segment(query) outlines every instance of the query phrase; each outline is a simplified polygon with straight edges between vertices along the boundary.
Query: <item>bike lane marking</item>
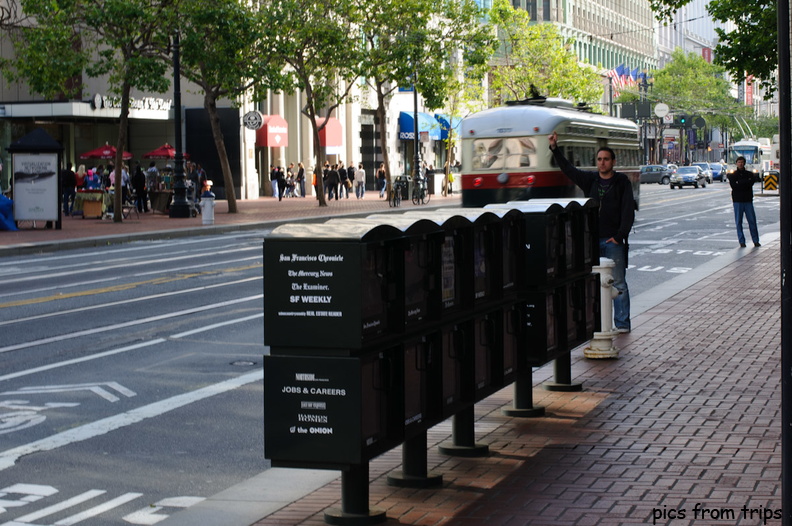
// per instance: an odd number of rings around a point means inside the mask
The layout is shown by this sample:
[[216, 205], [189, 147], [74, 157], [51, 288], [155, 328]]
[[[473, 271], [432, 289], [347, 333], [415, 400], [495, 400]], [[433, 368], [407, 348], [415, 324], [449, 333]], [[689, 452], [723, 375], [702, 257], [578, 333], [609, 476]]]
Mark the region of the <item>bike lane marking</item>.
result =
[[34, 442], [10, 449], [0, 453], [0, 471], [14, 466], [18, 460], [24, 456], [40, 452], [49, 451], [78, 442], [84, 441], [110, 432], [166, 413], [204, 399], [230, 391], [251, 383], [263, 381], [263, 369], [189, 392], [144, 406], [68, 430]]

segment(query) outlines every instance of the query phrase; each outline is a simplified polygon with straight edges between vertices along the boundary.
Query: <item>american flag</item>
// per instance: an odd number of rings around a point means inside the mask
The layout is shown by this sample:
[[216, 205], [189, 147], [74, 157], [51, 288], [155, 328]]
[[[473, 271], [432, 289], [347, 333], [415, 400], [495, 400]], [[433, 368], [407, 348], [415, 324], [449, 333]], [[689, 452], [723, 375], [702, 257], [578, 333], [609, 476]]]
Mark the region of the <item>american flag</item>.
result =
[[613, 97], [619, 97], [621, 88], [623, 83], [622, 80], [622, 76], [625, 69], [624, 65], [622, 64], [613, 69], [608, 71], [606, 75], [611, 79], [611, 85], [613, 92]]

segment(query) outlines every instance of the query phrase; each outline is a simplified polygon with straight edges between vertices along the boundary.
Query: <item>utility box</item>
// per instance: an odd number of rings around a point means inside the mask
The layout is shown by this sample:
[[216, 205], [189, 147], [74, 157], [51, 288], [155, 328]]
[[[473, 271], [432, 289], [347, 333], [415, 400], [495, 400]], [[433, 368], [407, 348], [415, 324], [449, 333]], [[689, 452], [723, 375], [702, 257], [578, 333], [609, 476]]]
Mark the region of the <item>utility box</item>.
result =
[[428, 335], [410, 339], [403, 344], [402, 355], [404, 386], [403, 392], [404, 398], [404, 417], [403, 422], [405, 439], [407, 439], [442, 421], [442, 364], [441, 357], [442, 349], [439, 333], [432, 333]]
[[331, 220], [324, 224], [331, 227], [336, 224], [357, 223], [370, 224], [374, 223], [395, 228], [403, 232], [404, 244], [402, 248], [402, 274], [400, 278], [403, 288], [403, 306], [402, 317], [405, 331], [409, 333], [419, 332], [431, 327], [438, 322], [441, 316], [441, 257], [444, 232], [435, 222], [423, 219], [408, 218], [402, 215], [383, 215], [354, 220]]
[[519, 304], [503, 306], [501, 327], [502, 331], [501, 341], [502, 343], [502, 353], [501, 370], [503, 381], [503, 385], [507, 385], [513, 382], [525, 371], [527, 366], [526, 347], [525, 337], [522, 325], [523, 318], [522, 311]]
[[472, 345], [473, 359], [472, 363], [473, 369], [474, 395], [477, 400], [483, 399], [497, 391], [503, 387], [502, 380], [503, 349], [501, 345], [502, 330], [501, 325], [501, 311], [495, 311], [477, 316], [473, 319]]
[[522, 215], [523, 246], [521, 255], [523, 262], [522, 271], [525, 277], [526, 288], [534, 290], [552, 286], [559, 282], [564, 275], [564, 226], [562, 222], [563, 207], [555, 203], [537, 203], [533, 201], [515, 201], [503, 204], [493, 205], [488, 205], [486, 209], [497, 208], [517, 209]]
[[443, 326], [438, 334], [440, 335], [442, 371], [441, 390], [441, 403], [442, 415], [444, 419], [450, 417], [473, 404], [475, 400], [473, 396], [472, 379], [468, 380], [468, 374], [473, 366], [466, 366], [472, 356], [470, 348], [471, 339], [467, 336], [471, 331], [469, 322]]
[[557, 199], [537, 199], [530, 202], [549, 204], [554, 203], [564, 207], [564, 217], [566, 221], [564, 227], [566, 235], [565, 248], [565, 265], [568, 277], [590, 274], [593, 266], [599, 264], [599, 205], [596, 200], [589, 198], [559, 198]]
[[566, 348], [562, 331], [562, 298], [560, 289], [548, 289], [543, 291], [529, 292], [522, 303], [523, 309], [523, 327], [527, 349], [527, 365], [534, 367], [542, 366], [565, 352]]
[[409, 244], [401, 230], [385, 225], [337, 224], [330, 228], [320, 224], [292, 224], [276, 228], [264, 243], [264, 325], [265, 343], [273, 348], [342, 349], [349, 354], [381, 343], [403, 331], [404, 313], [403, 293], [404, 253]]
[[292, 467], [326, 469], [341, 469], [364, 462], [400, 444], [404, 440], [402, 416], [404, 412], [402, 391], [401, 359], [399, 350], [392, 349], [351, 357], [301, 356], [264, 356], [264, 403], [265, 455], [275, 467]]

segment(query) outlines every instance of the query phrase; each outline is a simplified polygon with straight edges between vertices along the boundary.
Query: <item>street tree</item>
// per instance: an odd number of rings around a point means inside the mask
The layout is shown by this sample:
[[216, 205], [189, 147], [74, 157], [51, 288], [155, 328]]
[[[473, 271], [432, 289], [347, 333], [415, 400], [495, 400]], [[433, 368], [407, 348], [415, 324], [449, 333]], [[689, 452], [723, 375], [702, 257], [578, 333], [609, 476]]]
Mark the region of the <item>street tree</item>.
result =
[[533, 92], [552, 97], [559, 97], [573, 100], [591, 102], [600, 100], [603, 93], [601, 77], [593, 67], [580, 64], [573, 48], [573, 40], [562, 37], [554, 24], [532, 24], [528, 13], [524, 10], [514, 8], [508, 0], [495, 0], [488, 19], [496, 26], [501, 45], [493, 60], [493, 69], [490, 79], [490, 85], [495, 103], [526, 98]]
[[[777, 33], [777, 4], [775, 0], [757, 0], [749, 3], [742, 0], [711, 0], [707, 6], [707, 10], [714, 20], [734, 29], [715, 28], [720, 40], [714, 50], [715, 62], [725, 67], [735, 82], [741, 82], [750, 76], [757, 78], [769, 96], [774, 90], [778, 64]], [[691, 2], [691, 0], [649, 0], [656, 17], [661, 22], [667, 22], [677, 10]]]
[[[262, 12], [247, 1], [235, 0], [183, 0], [179, 29], [181, 37], [181, 71], [185, 77], [200, 87], [203, 92], [204, 107], [208, 114], [213, 137], [221, 167], [229, 213], [237, 213], [235, 189], [217, 107], [218, 100], [229, 99], [234, 104], [244, 96], [258, 97], [269, 89], [280, 89], [284, 83], [283, 62], [274, 62], [272, 51], [276, 34], [266, 25], [267, 21]], [[211, 45], [207, 45], [207, 36], [211, 36]]]
[[111, 91], [120, 97], [120, 111], [115, 168], [114, 222], [122, 222], [121, 172], [123, 165], [123, 153], [126, 148], [131, 89], [160, 93], [167, 90], [169, 83], [166, 75], [170, 42], [170, 28], [175, 26], [175, 15], [178, 11], [178, 0], [21, 0], [22, 10], [36, 22], [9, 33], [16, 55], [15, 60], [3, 63], [4, 71], [11, 80], [26, 80], [32, 91], [50, 98], [75, 96], [80, 92], [82, 73], [92, 77], [107, 77]]
[[[399, 87], [411, 86], [421, 94], [426, 107], [433, 109], [447, 107], [447, 101], [458, 100], [463, 83], [460, 79], [467, 74], [467, 81], [480, 84], [485, 72], [483, 68], [492, 52], [492, 31], [482, 23], [484, 13], [470, 0], [387, 0], [379, 2], [366, 2], [361, 5], [361, 29], [366, 45], [362, 66], [363, 76], [376, 98], [376, 114], [380, 123], [385, 123], [388, 104]], [[387, 135], [383, 133], [380, 138], [389, 196], [391, 175], [387, 144]], [[418, 133], [417, 124], [413, 132]]]
[[735, 116], [743, 117], [747, 109], [735, 101], [731, 95], [729, 82], [725, 78], [725, 69], [721, 66], [709, 63], [697, 53], [686, 53], [678, 47], [672, 54], [672, 59], [664, 68], [654, 73], [651, 94], [651, 99], [668, 104], [673, 110], [688, 114], [705, 114], [709, 125], [724, 128], [731, 128]]
[[286, 67], [283, 73], [292, 85], [300, 90], [305, 102], [302, 112], [310, 122], [315, 153], [314, 174], [320, 207], [327, 206], [322, 179], [321, 163], [325, 149], [321, 146], [320, 131], [327, 125], [327, 120], [342, 102], [346, 101], [360, 73], [362, 47], [360, 33], [356, 29], [359, 11], [355, 0], [326, 0], [319, 2], [312, 0], [282, 0], [269, 3], [263, 9], [267, 25], [277, 36], [272, 53], [273, 60], [285, 62]]

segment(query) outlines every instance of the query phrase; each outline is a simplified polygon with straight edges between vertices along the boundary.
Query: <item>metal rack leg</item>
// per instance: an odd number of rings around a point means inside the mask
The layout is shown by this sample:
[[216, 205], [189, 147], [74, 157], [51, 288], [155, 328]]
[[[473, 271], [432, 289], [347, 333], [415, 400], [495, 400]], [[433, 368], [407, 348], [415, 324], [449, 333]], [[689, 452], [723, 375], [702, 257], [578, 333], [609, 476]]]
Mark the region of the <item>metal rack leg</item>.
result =
[[532, 372], [530, 369], [527, 373], [515, 380], [514, 385], [513, 408], [503, 408], [502, 413], [507, 416], [520, 417], [541, 417], [545, 415], [545, 408], [541, 406], [533, 406], [533, 389]]
[[582, 391], [583, 387], [581, 383], [572, 383], [571, 374], [571, 357], [570, 353], [566, 353], [556, 358], [554, 365], [555, 377], [555, 382], [547, 382], [543, 384], [544, 389], [551, 391], [572, 392]]
[[403, 460], [402, 471], [395, 471], [388, 476], [388, 484], [392, 486], [416, 488], [423, 488], [440, 486], [442, 483], [442, 475], [432, 474], [428, 474], [427, 459], [427, 432], [423, 431], [416, 436], [405, 441], [402, 446], [402, 458]]
[[341, 509], [331, 508], [325, 511], [324, 519], [327, 524], [347, 526], [365, 526], [385, 522], [387, 518], [384, 511], [377, 509], [369, 509], [368, 503], [369, 499], [369, 462], [360, 465], [356, 465], [347, 470], [342, 471]]
[[487, 456], [489, 452], [488, 446], [484, 444], [476, 444], [475, 439], [474, 427], [475, 421], [474, 408], [472, 405], [465, 409], [454, 415], [452, 425], [452, 443], [444, 443], [439, 446], [440, 453], [451, 456], [472, 457], [480, 457]]

